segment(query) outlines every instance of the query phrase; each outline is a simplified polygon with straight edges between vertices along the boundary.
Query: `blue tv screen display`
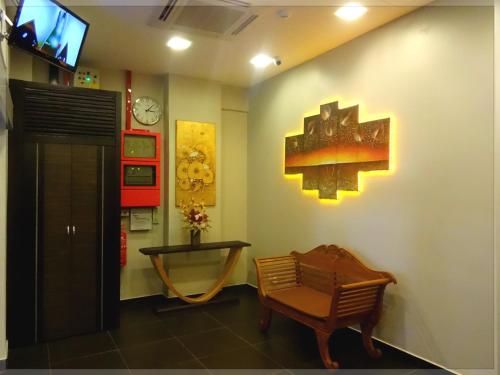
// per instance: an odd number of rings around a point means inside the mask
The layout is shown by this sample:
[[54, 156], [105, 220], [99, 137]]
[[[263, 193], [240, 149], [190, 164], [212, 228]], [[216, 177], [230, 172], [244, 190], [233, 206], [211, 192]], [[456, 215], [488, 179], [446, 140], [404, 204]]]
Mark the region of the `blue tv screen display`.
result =
[[22, 0], [19, 6], [14, 23], [14, 27], [10, 35], [9, 43], [46, 59], [50, 62], [61, 67], [74, 72], [77, 67], [82, 47], [88, 30], [89, 24], [69, 10], [53, 0]]

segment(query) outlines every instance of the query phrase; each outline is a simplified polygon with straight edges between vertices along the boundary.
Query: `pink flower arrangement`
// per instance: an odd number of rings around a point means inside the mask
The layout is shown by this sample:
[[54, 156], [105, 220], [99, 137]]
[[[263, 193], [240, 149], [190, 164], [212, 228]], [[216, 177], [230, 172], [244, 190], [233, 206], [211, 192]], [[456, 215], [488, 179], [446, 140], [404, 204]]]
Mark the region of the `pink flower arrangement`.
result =
[[183, 220], [186, 228], [192, 230], [207, 231], [210, 227], [208, 215], [205, 211], [204, 203], [196, 203], [192, 198], [189, 204], [181, 203], [180, 211], [183, 216]]

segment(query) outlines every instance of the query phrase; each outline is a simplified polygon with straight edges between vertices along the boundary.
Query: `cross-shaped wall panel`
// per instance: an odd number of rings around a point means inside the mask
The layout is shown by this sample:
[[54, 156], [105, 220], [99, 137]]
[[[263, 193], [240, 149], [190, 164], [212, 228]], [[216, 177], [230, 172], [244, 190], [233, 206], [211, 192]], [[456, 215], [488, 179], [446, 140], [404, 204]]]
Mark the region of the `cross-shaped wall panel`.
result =
[[319, 190], [319, 199], [337, 199], [337, 190], [358, 191], [358, 171], [389, 170], [390, 118], [359, 123], [359, 106], [339, 109], [338, 101], [320, 106], [320, 115], [304, 118], [304, 134], [288, 137], [285, 141], [285, 174], [303, 174], [303, 190]]

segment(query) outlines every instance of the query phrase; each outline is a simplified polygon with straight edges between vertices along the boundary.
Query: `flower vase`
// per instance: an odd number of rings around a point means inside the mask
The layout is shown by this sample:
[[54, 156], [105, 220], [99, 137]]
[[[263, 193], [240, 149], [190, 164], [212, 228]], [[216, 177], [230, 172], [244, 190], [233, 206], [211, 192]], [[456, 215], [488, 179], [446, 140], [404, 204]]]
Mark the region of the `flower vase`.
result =
[[200, 245], [201, 230], [191, 230], [190, 233], [190, 238], [191, 244], [192, 246], [196, 246]]

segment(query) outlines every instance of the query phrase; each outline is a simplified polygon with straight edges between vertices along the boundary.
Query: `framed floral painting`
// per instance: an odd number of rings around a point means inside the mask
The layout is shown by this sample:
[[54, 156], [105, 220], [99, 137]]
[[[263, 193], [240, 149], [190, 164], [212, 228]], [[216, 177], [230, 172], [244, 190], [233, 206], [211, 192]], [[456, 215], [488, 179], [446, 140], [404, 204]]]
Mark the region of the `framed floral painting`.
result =
[[214, 206], [216, 203], [216, 164], [215, 125], [211, 123], [206, 123], [176, 120], [176, 174], [175, 178], [176, 194], [176, 206], [178, 207], [192, 199], [197, 202], [203, 202], [205, 206]]

